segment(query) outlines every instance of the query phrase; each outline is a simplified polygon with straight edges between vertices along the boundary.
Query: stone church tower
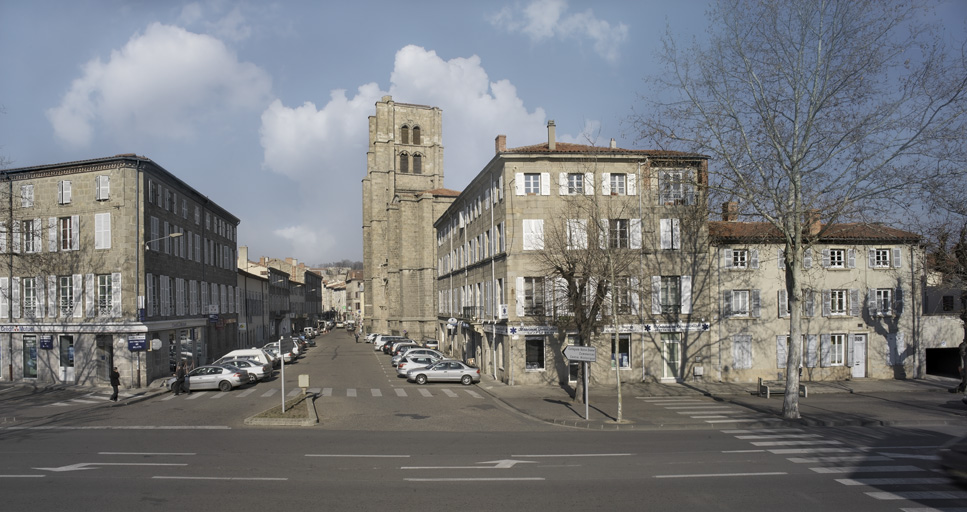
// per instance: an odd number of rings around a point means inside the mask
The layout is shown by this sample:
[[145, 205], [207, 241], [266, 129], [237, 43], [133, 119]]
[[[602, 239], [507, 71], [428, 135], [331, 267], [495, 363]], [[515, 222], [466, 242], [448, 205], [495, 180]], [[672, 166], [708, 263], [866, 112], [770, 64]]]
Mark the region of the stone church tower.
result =
[[442, 111], [435, 107], [394, 102], [391, 96], [384, 96], [376, 105], [376, 114], [369, 117], [369, 146], [367, 154], [367, 176], [362, 180], [364, 277], [365, 281], [364, 332], [407, 335], [416, 340], [434, 336], [438, 311], [435, 287], [437, 272], [437, 244], [433, 224], [460, 192], [443, 189]]

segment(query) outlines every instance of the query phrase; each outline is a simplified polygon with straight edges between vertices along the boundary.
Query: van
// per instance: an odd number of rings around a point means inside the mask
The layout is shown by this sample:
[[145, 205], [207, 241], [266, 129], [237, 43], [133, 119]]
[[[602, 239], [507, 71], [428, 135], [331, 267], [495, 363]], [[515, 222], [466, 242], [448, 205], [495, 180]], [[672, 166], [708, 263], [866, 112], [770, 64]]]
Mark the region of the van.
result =
[[262, 349], [252, 348], [254, 349], [239, 349], [231, 351], [214, 363], [219, 365], [221, 361], [231, 359], [250, 359], [258, 361], [262, 364], [273, 365], [273, 358]]

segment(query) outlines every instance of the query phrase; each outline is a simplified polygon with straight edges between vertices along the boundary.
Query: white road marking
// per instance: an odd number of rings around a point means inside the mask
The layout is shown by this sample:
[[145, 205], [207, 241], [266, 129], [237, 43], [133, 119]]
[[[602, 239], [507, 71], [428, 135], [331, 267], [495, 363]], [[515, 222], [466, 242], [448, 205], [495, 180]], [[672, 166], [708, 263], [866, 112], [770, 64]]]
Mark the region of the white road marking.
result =
[[950, 480], [946, 478], [871, 478], [867, 479], [836, 479], [837, 482], [849, 486], [856, 486], [860, 485], [869, 486], [902, 485], [936, 485], [949, 484]]
[[761, 421], [765, 422], [782, 421], [780, 418], [773, 418], [763, 417], [761, 418], [737, 418], [718, 420], [706, 420], [706, 423], [729, 423], [748, 422], [752, 422]]
[[46, 475], [0, 475], [0, 478], [42, 478], [48, 476]]
[[746, 434], [769, 433], [784, 433], [803, 432], [803, 429], [732, 429], [730, 430], [723, 430], [720, 432], [727, 434]]
[[816, 434], [789, 434], [787, 435], [749, 435], [735, 436], [737, 439], [750, 440], [784, 439], [819, 438], [823, 436]]
[[967, 499], [967, 491], [911, 491], [907, 492], [866, 492], [866, 494], [876, 499], [883, 500], [960, 500]]
[[427, 482], [470, 481], [544, 481], [546, 478], [538, 477], [527, 477], [511, 478], [506, 478], [405, 478], [404, 481], [419, 482]]
[[770, 449], [768, 451], [774, 454], [781, 455], [831, 453], [855, 453], [859, 451], [853, 448], [836, 448], [831, 447], [827, 448], [806, 448], [792, 449], [794, 448], [786, 449]]
[[357, 396], [357, 392], [356, 389], [352, 388], [346, 389], [347, 397], [355, 397]]
[[454, 398], [459, 397], [456, 393], [449, 389], [442, 389], [441, 391], [449, 397]]
[[370, 390], [373, 397], [382, 397], [382, 393], [380, 389], [374, 388]]
[[794, 457], [787, 458], [790, 462], [797, 463], [813, 463], [836, 462], [846, 462], [865, 461], [876, 462], [889, 461], [894, 460], [888, 457], [861, 455], [854, 455], [852, 456], [839, 456], [817, 457], [798, 458]]
[[214, 480], [237, 481], [287, 481], [288, 478], [256, 477], [211, 477], [189, 476], [153, 476], [152, 479], [183, 480]]
[[426, 389], [422, 388], [420, 388], [419, 391], [422, 396], [427, 397], [432, 397], [432, 395], [430, 391]]
[[483, 398], [480, 394], [472, 390], [466, 390], [467, 393], [474, 398]]
[[397, 396], [402, 397], [406, 397], [407, 395], [406, 391], [404, 389], [400, 388], [395, 388], [395, 393], [396, 391]]
[[398, 455], [376, 454], [306, 454], [305, 457], [319, 457], [342, 458], [409, 458], [411, 455]]
[[655, 475], [654, 478], [700, 478], [723, 477], [738, 477], [761, 476], [767, 476], [786, 475], [789, 473], [783, 472], [759, 472], [757, 473], [728, 473], [706, 474], [691, 474], [669, 475]]
[[187, 452], [182, 453], [174, 452], [98, 452], [98, 455], [120, 455], [143, 456], [193, 456], [197, 453]]
[[328, 388], [323, 388], [322, 392], [322, 396], [327, 397], [332, 396], [332, 388], [330, 388], [326, 387]]
[[635, 455], [632, 453], [600, 453], [598, 454], [593, 453], [589, 454], [528, 454], [526, 455], [512, 454], [511, 457], [522, 458], [543, 458], [566, 457], [605, 457], [628, 456]]
[[749, 443], [755, 446], [760, 446], [764, 447], [773, 446], [804, 446], [827, 445], [842, 445], [842, 442], [834, 440], [816, 440], [800, 441], [791, 440], [787, 441], [757, 441]]
[[263, 397], [270, 397], [272, 396], [279, 391], [277, 388], [270, 388], [267, 392], [261, 395]]
[[240, 392], [235, 395], [238, 397], [245, 397], [253, 393], [257, 390], [256, 389], [255, 387], [250, 387], [250, 388]]
[[817, 473], [824, 473], [828, 474], [835, 473], [875, 473], [898, 472], [917, 472], [924, 471], [924, 469], [914, 466], [905, 465], [907, 466], [854, 466], [832, 467], [818, 467], [809, 469]]

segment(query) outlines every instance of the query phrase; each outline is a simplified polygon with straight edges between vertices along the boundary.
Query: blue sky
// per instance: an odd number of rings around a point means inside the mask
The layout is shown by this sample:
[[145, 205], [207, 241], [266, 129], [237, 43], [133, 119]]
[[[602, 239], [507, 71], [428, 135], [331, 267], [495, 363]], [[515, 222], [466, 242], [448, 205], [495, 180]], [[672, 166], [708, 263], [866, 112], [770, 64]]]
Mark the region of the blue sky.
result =
[[[439, 1], [380, 2], [374, 1], [186, 2], [168, 1], [14, 0], [0, 2], [0, 106], [0, 156], [19, 167], [132, 153], [149, 157], [240, 218], [239, 245], [249, 245], [249, 256], [294, 257], [309, 264], [361, 258], [361, 180], [366, 173], [367, 120], [380, 96], [391, 94], [396, 101], [434, 105], [443, 109], [445, 187], [460, 191], [493, 155], [493, 137], [505, 133], [509, 148], [546, 140], [546, 120], [556, 120], [558, 140], [606, 144], [613, 136], [621, 147], [640, 147], [627, 118], [642, 106], [638, 95], [650, 95], [642, 79], [655, 65], [654, 55], [667, 24], [678, 38], [702, 37], [706, 1]], [[967, 2], [953, 0], [942, 5], [945, 13], [963, 21]]]

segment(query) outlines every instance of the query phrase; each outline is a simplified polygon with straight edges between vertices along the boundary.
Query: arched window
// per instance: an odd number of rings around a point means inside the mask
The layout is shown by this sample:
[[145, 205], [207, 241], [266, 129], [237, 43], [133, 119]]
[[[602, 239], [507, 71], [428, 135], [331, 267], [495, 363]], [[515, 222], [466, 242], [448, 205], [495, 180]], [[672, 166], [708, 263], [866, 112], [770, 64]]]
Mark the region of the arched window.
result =
[[400, 163], [399, 168], [400, 172], [405, 173], [409, 173], [409, 156], [405, 151], [400, 154]]
[[413, 155], [413, 173], [418, 174], [422, 174], [422, 155], [418, 153]]
[[412, 130], [413, 134], [413, 144], [421, 144], [421, 130], [418, 126], [414, 126]]
[[409, 144], [409, 128], [407, 125], [403, 125], [400, 130], [401, 139], [401, 143], [404, 144]]

